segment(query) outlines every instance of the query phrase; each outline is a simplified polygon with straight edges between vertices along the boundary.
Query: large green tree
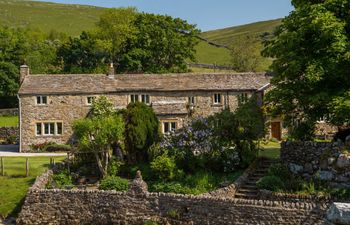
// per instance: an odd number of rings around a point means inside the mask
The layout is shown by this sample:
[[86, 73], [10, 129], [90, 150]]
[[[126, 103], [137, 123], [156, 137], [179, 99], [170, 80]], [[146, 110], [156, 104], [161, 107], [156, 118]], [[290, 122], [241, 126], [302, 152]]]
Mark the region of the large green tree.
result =
[[178, 18], [173, 18], [169, 16], [158, 15], [145, 13], [141, 13], [137, 15], [134, 25], [137, 31], [135, 38], [129, 41], [120, 66], [122, 71], [155, 73], [178, 72], [183, 72], [187, 71], [187, 60], [195, 61], [195, 47], [198, 43], [196, 36], [199, 32], [195, 25], [188, 24], [187, 22]]
[[124, 113], [125, 125], [125, 142], [128, 160], [128, 163], [143, 162], [147, 160], [148, 156], [147, 151], [150, 146], [158, 140], [159, 136], [159, 122], [152, 108], [143, 103], [137, 102], [135, 103], [130, 103]]
[[71, 36], [68, 41], [63, 44], [58, 50], [57, 55], [58, 64], [63, 64], [62, 69], [64, 73], [101, 73], [106, 71], [107, 63], [109, 57], [109, 53], [107, 52], [106, 48], [102, 42], [98, 40], [96, 34], [83, 31], [80, 37], [72, 38]]
[[13, 96], [16, 94], [19, 87], [19, 72], [18, 67], [11, 63], [5, 62], [0, 62], [0, 96]]
[[[269, 110], [275, 114], [283, 115], [286, 122], [298, 133], [299, 128], [305, 130], [310, 134], [296, 135], [296, 138], [307, 139], [311, 138], [314, 123], [321, 117], [328, 116], [330, 121], [338, 124], [350, 119], [350, 105], [344, 107], [345, 100], [349, 100], [350, 82], [350, 0], [316, 0], [312, 1], [300, 0], [293, 0], [295, 10], [283, 20], [282, 24], [275, 32], [275, 38], [267, 42], [263, 55], [275, 58], [272, 67], [274, 74], [272, 81], [274, 89], [268, 93], [267, 100]], [[346, 109], [348, 113], [342, 114], [344, 118], [340, 119], [337, 109], [342, 108], [342, 113]], [[338, 118], [335, 122], [334, 118]]]

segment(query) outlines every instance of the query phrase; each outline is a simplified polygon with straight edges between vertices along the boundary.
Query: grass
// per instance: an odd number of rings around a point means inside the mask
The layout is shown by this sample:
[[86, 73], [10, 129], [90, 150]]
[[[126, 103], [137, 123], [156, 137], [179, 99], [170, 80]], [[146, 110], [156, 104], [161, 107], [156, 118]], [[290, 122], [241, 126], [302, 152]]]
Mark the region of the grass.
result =
[[0, 127], [14, 127], [18, 126], [18, 116], [3, 116], [5, 117], [0, 117]]
[[210, 45], [204, 41], [200, 41], [196, 48], [196, 59], [198, 63], [207, 64], [230, 65], [229, 64], [231, 59], [230, 52], [229, 50], [224, 48], [220, 48]]
[[89, 30], [93, 28], [104, 10], [104, 8], [90, 6], [76, 5], [59, 4], [43, 2], [36, 2], [17, 0], [0, 0], [0, 24], [8, 26], [38, 28], [43, 31], [49, 32], [53, 29], [57, 31], [66, 33], [70, 35], [77, 36], [84, 30]]
[[235, 38], [238, 36], [243, 35], [259, 35], [266, 32], [271, 33], [272, 33], [275, 28], [279, 25], [281, 24], [281, 19], [277, 19], [275, 20], [263, 21], [244, 25], [214, 30], [205, 32], [201, 34], [201, 36], [216, 43], [221, 44], [226, 46], [230, 46]]
[[224, 173], [215, 173], [204, 171], [199, 171], [192, 175], [186, 175], [183, 179], [179, 180], [166, 182], [161, 180], [153, 181], [148, 181], [149, 185], [149, 190], [152, 192], [166, 192], [182, 194], [190, 194], [197, 195], [209, 192], [218, 189], [222, 183], [229, 184], [233, 183], [242, 173], [242, 171], [238, 171], [230, 173], [222, 174]]
[[272, 159], [279, 159], [280, 157], [280, 143], [274, 142], [269, 142], [266, 144], [261, 144], [261, 146], [262, 150], [259, 151], [259, 155], [260, 157], [264, 157]]
[[[25, 165], [26, 159], [22, 157], [4, 157], [5, 173], [4, 177], [0, 176], [0, 217], [6, 217], [10, 215], [16, 215], [19, 211], [28, 190], [35, 180], [36, 177], [44, 172], [48, 168], [51, 157], [29, 157], [29, 177], [25, 177]], [[65, 157], [55, 157], [56, 162], [62, 161]]]

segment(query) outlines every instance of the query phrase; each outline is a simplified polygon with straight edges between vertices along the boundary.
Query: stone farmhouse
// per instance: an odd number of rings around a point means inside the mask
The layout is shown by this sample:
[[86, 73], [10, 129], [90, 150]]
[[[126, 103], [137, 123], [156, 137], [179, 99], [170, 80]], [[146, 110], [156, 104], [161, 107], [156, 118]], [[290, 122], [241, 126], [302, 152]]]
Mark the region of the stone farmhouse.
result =
[[[113, 66], [109, 68], [108, 74], [80, 74], [30, 75], [28, 66], [24, 65], [20, 68], [21, 87], [18, 94], [19, 102], [20, 132], [20, 151], [30, 151], [31, 145], [52, 142], [62, 144], [72, 142], [72, 125], [75, 120], [87, 117], [93, 101], [96, 97], [103, 95], [108, 97], [115, 105], [116, 110], [124, 108], [131, 102], [141, 101], [151, 106], [160, 120], [162, 133], [166, 133], [182, 127], [186, 122], [192, 118], [200, 116], [208, 116], [228, 107], [232, 110], [236, 109], [240, 102], [245, 102], [255, 93], [261, 103], [266, 89], [268, 89], [271, 76], [265, 73], [210, 74], [115, 74]], [[280, 139], [282, 127], [280, 121], [274, 121], [271, 136]]]

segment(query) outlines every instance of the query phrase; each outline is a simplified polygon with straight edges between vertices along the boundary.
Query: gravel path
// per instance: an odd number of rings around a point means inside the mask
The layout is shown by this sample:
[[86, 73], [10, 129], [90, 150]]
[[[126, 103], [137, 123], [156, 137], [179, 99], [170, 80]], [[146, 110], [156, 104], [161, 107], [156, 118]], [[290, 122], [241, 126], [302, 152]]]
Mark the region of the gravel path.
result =
[[67, 156], [67, 153], [19, 153], [18, 150], [18, 145], [0, 145], [0, 157], [31, 157], [46, 156], [50, 157], [50, 156], [54, 157], [55, 156]]

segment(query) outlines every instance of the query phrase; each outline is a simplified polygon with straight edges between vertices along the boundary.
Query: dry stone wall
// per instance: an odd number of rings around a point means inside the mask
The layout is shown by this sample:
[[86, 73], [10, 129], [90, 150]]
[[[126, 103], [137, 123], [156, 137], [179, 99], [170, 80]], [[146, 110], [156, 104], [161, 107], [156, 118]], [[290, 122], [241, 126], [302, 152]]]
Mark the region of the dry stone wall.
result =
[[17, 127], [0, 127], [0, 140], [4, 140], [6, 141], [8, 137], [15, 136], [17, 140], [19, 137], [19, 128]]
[[331, 182], [335, 186], [345, 187], [350, 188], [350, 154], [347, 152], [348, 146], [339, 142], [324, 143], [320, 142], [283, 142], [281, 145], [281, 160], [288, 165], [289, 168], [293, 173], [302, 175], [306, 178], [310, 178], [314, 177]]
[[206, 224], [214, 225], [231, 224], [324, 224], [326, 211], [330, 204], [328, 202], [314, 201], [280, 201], [236, 199], [221, 197], [198, 196], [162, 193], [149, 193], [146, 185], [139, 175], [133, 182], [128, 192], [75, 190], [47, 190], [43, 189], [50, 175], [49, 171], [38, 179], [27, 195], [24, 205], [17, 221], [21, 225], [68, 224], [72, 225], [93, 224], [101, 225], [120, 224], [143, 224], [147, 221], [153, 221], [157, 224], [201, 225]]

